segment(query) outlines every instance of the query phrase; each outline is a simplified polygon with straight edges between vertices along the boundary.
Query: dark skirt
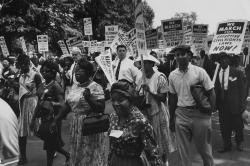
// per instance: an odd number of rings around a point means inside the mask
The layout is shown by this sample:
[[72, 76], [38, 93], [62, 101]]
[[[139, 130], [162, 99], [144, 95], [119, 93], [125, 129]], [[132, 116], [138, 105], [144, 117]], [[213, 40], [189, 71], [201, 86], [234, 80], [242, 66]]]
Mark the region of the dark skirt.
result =
[[61, 136], [61, 122], [59, 123], [57, 123], [57, 129], [58, 129], [55, 135], [49, 139], [45, 141], [44, 142], [44, 150], [48, 150], [55, 151], [59, 149], [64, 146], [64, 143]]
[[110, 166], [143, 166], [143, 163], [140, 157], [139, 156], [137, 157], [126, 157], [122, 156], [122, 157], [117, 155], [113, 153], [111, 157], [110, 164]]

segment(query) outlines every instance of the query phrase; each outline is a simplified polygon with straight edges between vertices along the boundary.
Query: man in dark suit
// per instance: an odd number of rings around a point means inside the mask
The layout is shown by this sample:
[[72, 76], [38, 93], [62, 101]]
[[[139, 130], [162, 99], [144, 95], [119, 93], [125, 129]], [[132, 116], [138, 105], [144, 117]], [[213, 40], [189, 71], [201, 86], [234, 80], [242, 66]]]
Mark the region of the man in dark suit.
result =
[[166, 61], [162, 64], [158, 66], [158, 71], [159, 71], [165, 74], [168, 79], [169, 74], [174, 70], [175, 70], [177, 65], [176, 61], [174, 57], [175, 57], [175, 54], [170, 51], [171, 52], [167, 54]]
[[216, 96], [216, 104], [219, 111], [219, 117], [220, 127], [224, 145], [223, 149], [218, 152], [223, 153], [230, 151], [232, 146], [231, 137], [232, 131], [235, 131], [236, 135], [235, 135], [237, 147], [238, 152], [243, 150], [242, 146], [243, 138], [243, 129], [244, 127], [242, 118], [242, 114], [245, 109], [245, 85], [243, 72], [234, 68], [229, 66], [230, 62], [230, 56], [225, 53], [220, 53], [220, 63], [221, 67], [219, 70], [215, 84]]

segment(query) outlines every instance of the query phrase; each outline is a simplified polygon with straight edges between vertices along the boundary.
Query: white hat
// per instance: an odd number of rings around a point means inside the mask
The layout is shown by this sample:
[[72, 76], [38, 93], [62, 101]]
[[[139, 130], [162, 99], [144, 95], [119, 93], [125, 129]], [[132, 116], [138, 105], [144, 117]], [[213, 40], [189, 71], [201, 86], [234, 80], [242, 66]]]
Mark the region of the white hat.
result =
[[[151, 61], [155, 63], [155, 65], [159, 65], [160, 64], [159, 60], [158, 60], [154, 57], [151, 55], [143, 55], [143, 60], [146, 61]], [[141, 57], [139, 57], [141, 56], [137, 57], [137, 59], [135, 59], [135, 63], [141, 61]]]
[[72, 55], [70, 54], [64, 54], [59, 58], [62, 59], [63, 59], [67, 57], [72, 57]]
[[72, 49], [72, 53], [81, 53], [81, 50], [77, 47], [73, 47]]

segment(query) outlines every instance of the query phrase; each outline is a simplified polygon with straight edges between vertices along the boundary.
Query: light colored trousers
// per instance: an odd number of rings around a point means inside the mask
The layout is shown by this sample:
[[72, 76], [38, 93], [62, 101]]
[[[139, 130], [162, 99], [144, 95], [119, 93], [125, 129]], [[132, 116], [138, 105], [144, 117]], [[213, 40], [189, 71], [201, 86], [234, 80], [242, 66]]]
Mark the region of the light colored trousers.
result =
[[206, 166], [212, 166], [214, 165], [212, 153], [211, 136], [212, 131], [211, 116], [204, 114], [200, 113], [199, 110], [183, 108], [184, 107], [178, 107], [176, 110], [176, 121], [175, 125], [176, 133], [177, 145], [178, 149], [181, 159], [182, 166], [192, 166], [192, 146], [195, 146], [197, 151], [200, 155], [203, 161], [203, 165]]

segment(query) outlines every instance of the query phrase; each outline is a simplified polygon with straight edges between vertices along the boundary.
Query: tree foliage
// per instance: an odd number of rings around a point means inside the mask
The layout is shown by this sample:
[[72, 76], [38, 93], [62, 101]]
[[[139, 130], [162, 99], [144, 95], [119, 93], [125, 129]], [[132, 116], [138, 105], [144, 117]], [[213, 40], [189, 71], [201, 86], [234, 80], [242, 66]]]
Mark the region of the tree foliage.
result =
[[175, 13], [174, 17], [172, 18], [182, 18], [183, 20], [183, 25], [185, 26], [194, 24], [197, 20], [197, 16], [198, 17], [196, 12], [191, 12], [189, 13], [185, 12], [181, 12], [179, 13]]
[[[0, 3], [0, 35], [5, 37], [7, 45], [12, 47], [8, 48], [11, 52], [14, 48], [13, 40], [14, 41], [21, 36], [24, 36], [25, 40], [29, 43], [36, 45], [36, 35], [43, 34], [48, 34], [50, 41], [50, 50], [54, 52], [60, 50], [56, 41], [75, 36], [84, 35], [83, 18], [91, 17], [92, 21], [93, 34], [92, 39], [99, 40], [104, 40], [105, 25], [117, 25], [124, 30], [127, 31], [133, 28], [135, 20], [134, 15], [134, 10], [132, 0], [5, 0]], [[146, 26], [151, 28], [153, 21], [154, 13], [151, 7], [145, 2], [143, 5]]]

